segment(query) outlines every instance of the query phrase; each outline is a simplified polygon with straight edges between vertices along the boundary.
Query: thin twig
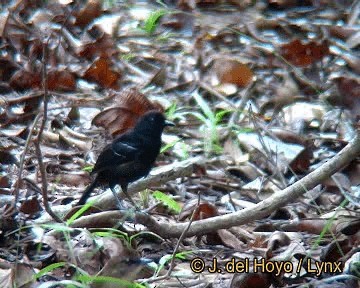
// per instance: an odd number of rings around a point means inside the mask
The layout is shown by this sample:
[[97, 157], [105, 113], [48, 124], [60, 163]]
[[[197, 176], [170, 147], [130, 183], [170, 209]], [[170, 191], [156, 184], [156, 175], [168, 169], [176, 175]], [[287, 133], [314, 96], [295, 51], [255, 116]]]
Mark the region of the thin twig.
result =
[[175, 266], [175, 263], [176, 255], [179, 249], [181, 243], [185, 237], [187, 232], [190, 228], [191, 224], [193, 223], [193, 219], [196, 211], [199, 206], [200, 202], [200, 194], [198, 194], [198, 200], [197, 207], [194, 209], [189, 222], [185, 229], [183, 231], [178, 240], [173, 252], [171, 259], [170, 266], [166, 274], [162, 276], [147, 280], [146, 283], [150, 284], [151, 283], [161, 281], [166, 279], [170, 277], [173, 270]]
[[18, 180], [15, 186], [14, 194], [15, 196], [15, 203], [17, 203], [18, 202], [20, 185], [21, 185], [22, 181], [22, 172], [23, 170], [25, 157], [32, 137], [33, 132], [38, 121], [41, 115], [41, 113], [38, 113], [34, 120], [32, 125], [29, 131], [29, 133], [27, 137], [23, 153], [22, 154], [20, 160], [18, 175]]
[[44, 91], [43, 110], [43, 116], [41, 124], [39, 130], [38, 135], [34, 142], [35, 146], [36, 155], [38, 160], [39, 168], [41, 176], [42, 188], [42, 193], [43, 203], [46, 211], [54, 220], [58, 222], [63, 222], [52, 210], [49, 203], [48, 198], [48, 194], [47, 188], [48, 186], [46, 170], [43, 162], [43, 158], [41, 150], [40, 145], [42, 139], [42, 135], [45, 127], [47, 118], [48, 102], [48, 90], [47, 67], [46, 69], [47, 63], [46, 61], [47, 57], [47, 47], [48, 43], [43, 43], [43, 69], [42, 74]]
[[18, 202], [19, 198], [19, 192], [22, 181], [22, 172], [24, 168], [24, 163], [25, 159], [32, 136], [32, 134], [39, 119], [41, 114], [39, 113], [34, 120], [32, 125], [29, 131], [29, 133], [27, 137], [25, 145], [24, 150], [20, 158], [19, 168], [18, 173], [18, 177], [17, 181], [15, 185], [14, 193], [13, 193], [15, 197], [13, 204], [5, 211], [3, 217], [5, 218], [11, 214], [14, 208], [16, 209], [16, 203]]

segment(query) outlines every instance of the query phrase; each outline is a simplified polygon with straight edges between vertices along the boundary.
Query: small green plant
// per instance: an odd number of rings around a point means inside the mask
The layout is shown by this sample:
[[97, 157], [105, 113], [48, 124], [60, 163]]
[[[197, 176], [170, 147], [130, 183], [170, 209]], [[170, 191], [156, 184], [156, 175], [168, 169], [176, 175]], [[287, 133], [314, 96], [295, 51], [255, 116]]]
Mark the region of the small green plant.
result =
[[178, 214], [179, 212], [180, 214], [181, 209], [180, 205], [174, 200], [167, 195], [157, 190], [158, 191], [154, 191], [152, 195], [155, 199], [159, 201], [166, 206], [171, 210]]
[[92, 165], [88, 165], [84, 167], [83, 168], [82, 170], [86, 172], [90, 172], [89, 173], [93, 170], [94, 166]]
[[194, 116], [200, 120], [204, 125], [204, 149], [207, 154], [212, 153], [210, 152], [220, 153], [222, 152], [222, 148], [220, 144], [218, 132], [218, 127], [222, 120], [225, 115], [231, 112], [230, 110], [221, 110], [217, 112], [212, 111], [212, 110], [206, 101], [202, 98], [200, 94], [196, 93], [193, 96], [203, 113], [193, 112], [189, 112]]
[[38, 279], [43, 276], [50, 272], [54, 271], [55, 269], [60, 268], [67, 266], [67, 263], [65, 262], [57, 262], [59, 263], [54, 263], [47, 266], [42, 269], [33, 276], [35, 277], [33, 278]]
[[121, 55], [121, 60], [129, 62], [130, 61], [137, 56], [136, 55], [136, 54], [129, 52], [131, 53], [128, 53]]
[[175, 118], [175, 114], [177, 109], [177, 103], [174, 102], [166, 109], [165, 114], [167, 119], [173, 120]]
[[71, 216], [66, 222], [66, 224], [70, 226], [75, 220], [79, 218], [89, 209], [94, 205], [94, 201], [89, 201], [84, 205]]
[[125, 244], [131, 247], [131, 243], [138, 237], [142, 235], [151, 235], [155, 237], [159, 238], [159, 240], [163, 240], [161, 237], [156, 234], [152, 232], [146, 231], [142, 231], [131, 236], [130, 237], [128, 233], [120, 231], [120, 230], [112, 228], [100, 228], [102, 229], [97, 229], [98, 231], [91, 233], [95, 236], [102, 237], [114, 237], [119, 238], [125, 241]]
[[170, 149], [176, 144], [180, 141], [180, 139], [175, 141], [174, 141], [165, 145], [166, 146], [161, 147], [160, 153], [163, 153], [169, 150]]
[[147, 33], [150, 35], [153, 34], [156, 29], [158, 25], [158, 23], [161, 17], [167, 14], [172, 13], [167, 10], [163, 9], [159, 9], [161, 10], [157, 10], [151, 13], [147, 19], [146, 19], [144, 24], [142, 28]]
[[[164, 269], [165, 265], [171, 261], [173, 257], [173, 255], [167, 254], [163, 256], [162, 256], [160, 260], [159, 259], [159, 264], [155, 270], [155, 275], [153, 276], [156, 276]], [[175, 254], [175, 258], [182, 260], [184, 260], [187, 258], [184, 256], [194, 253], [194, 251], [184, 251]]]

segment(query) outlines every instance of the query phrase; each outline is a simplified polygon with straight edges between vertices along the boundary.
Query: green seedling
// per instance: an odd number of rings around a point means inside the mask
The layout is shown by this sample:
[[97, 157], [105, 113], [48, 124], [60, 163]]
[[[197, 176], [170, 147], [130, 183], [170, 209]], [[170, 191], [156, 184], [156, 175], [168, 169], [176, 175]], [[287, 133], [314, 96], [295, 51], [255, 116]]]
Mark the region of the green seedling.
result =
[[203, 113], [193, 112], [189, 112], [194, 116], [200, 120], [204, 125], [204, 149], [207, 154], [212, 153], [210, 152], [221, 153], [223, 149], [221, 148], [219, 139], [218, 128], [225, 115], [231, 112], [230, 110], [221, 110], [217, 112], [212, 111], [212, 110], [206, 101], [202, 98], [200, 94], [196, 93], [193, 96]]
[[152, 195], [155, 199], [159, 201], [166, 206], [171, 210], [178, 214], [180, 213], [181, 209], [180, 205], [177, 202], [167, 195], [157, 190], [158, 191], [154, 191]]
[[161, 17], [172, 12], [169, 11], [164, 9], [160, 9], [151, 13], [147, 19], [146, 19], [143, 27], [141, 27], [146, 33], [150, 35], [153, 34], [156, 29], [158, 25], [158, 23]]

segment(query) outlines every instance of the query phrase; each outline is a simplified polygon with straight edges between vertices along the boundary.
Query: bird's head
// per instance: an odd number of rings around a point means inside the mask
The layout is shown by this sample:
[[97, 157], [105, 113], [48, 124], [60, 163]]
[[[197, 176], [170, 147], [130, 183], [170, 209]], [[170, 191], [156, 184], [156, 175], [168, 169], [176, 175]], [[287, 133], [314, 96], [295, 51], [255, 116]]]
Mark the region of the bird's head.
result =
[[146, 113], [138, 120], [138, 121], [135, 127], [134, 126], [134, 130], [147, 134], [151, 133], [152, 134], [161, 134], [163, 130], [166, 126], [174, 126], [174, 123], [173, 123], [169, 121], [164, 117], [163, 113], [156, 111], [151, 111]]

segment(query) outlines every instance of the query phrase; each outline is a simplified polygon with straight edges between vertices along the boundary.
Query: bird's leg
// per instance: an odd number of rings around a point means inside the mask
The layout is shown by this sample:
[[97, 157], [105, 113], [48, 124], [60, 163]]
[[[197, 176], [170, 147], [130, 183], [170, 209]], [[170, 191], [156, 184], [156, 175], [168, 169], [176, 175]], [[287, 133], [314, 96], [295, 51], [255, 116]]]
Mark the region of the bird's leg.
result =
[[125, 209], [122, 203], [122, 201], [118, 195], [116, 190], [115, 189], [116, 185], [110, 185], [110, 190], [112, 191], [113, 195], [116, 200], [118, 209], [120, 210], [124, 210]]
[[139, 207], [138, 207], [130, 196], [127, 191], [127, 184], [120, 184], [122, 191], [131, 203], [135, 208], [138, 211], [140, 211]]

